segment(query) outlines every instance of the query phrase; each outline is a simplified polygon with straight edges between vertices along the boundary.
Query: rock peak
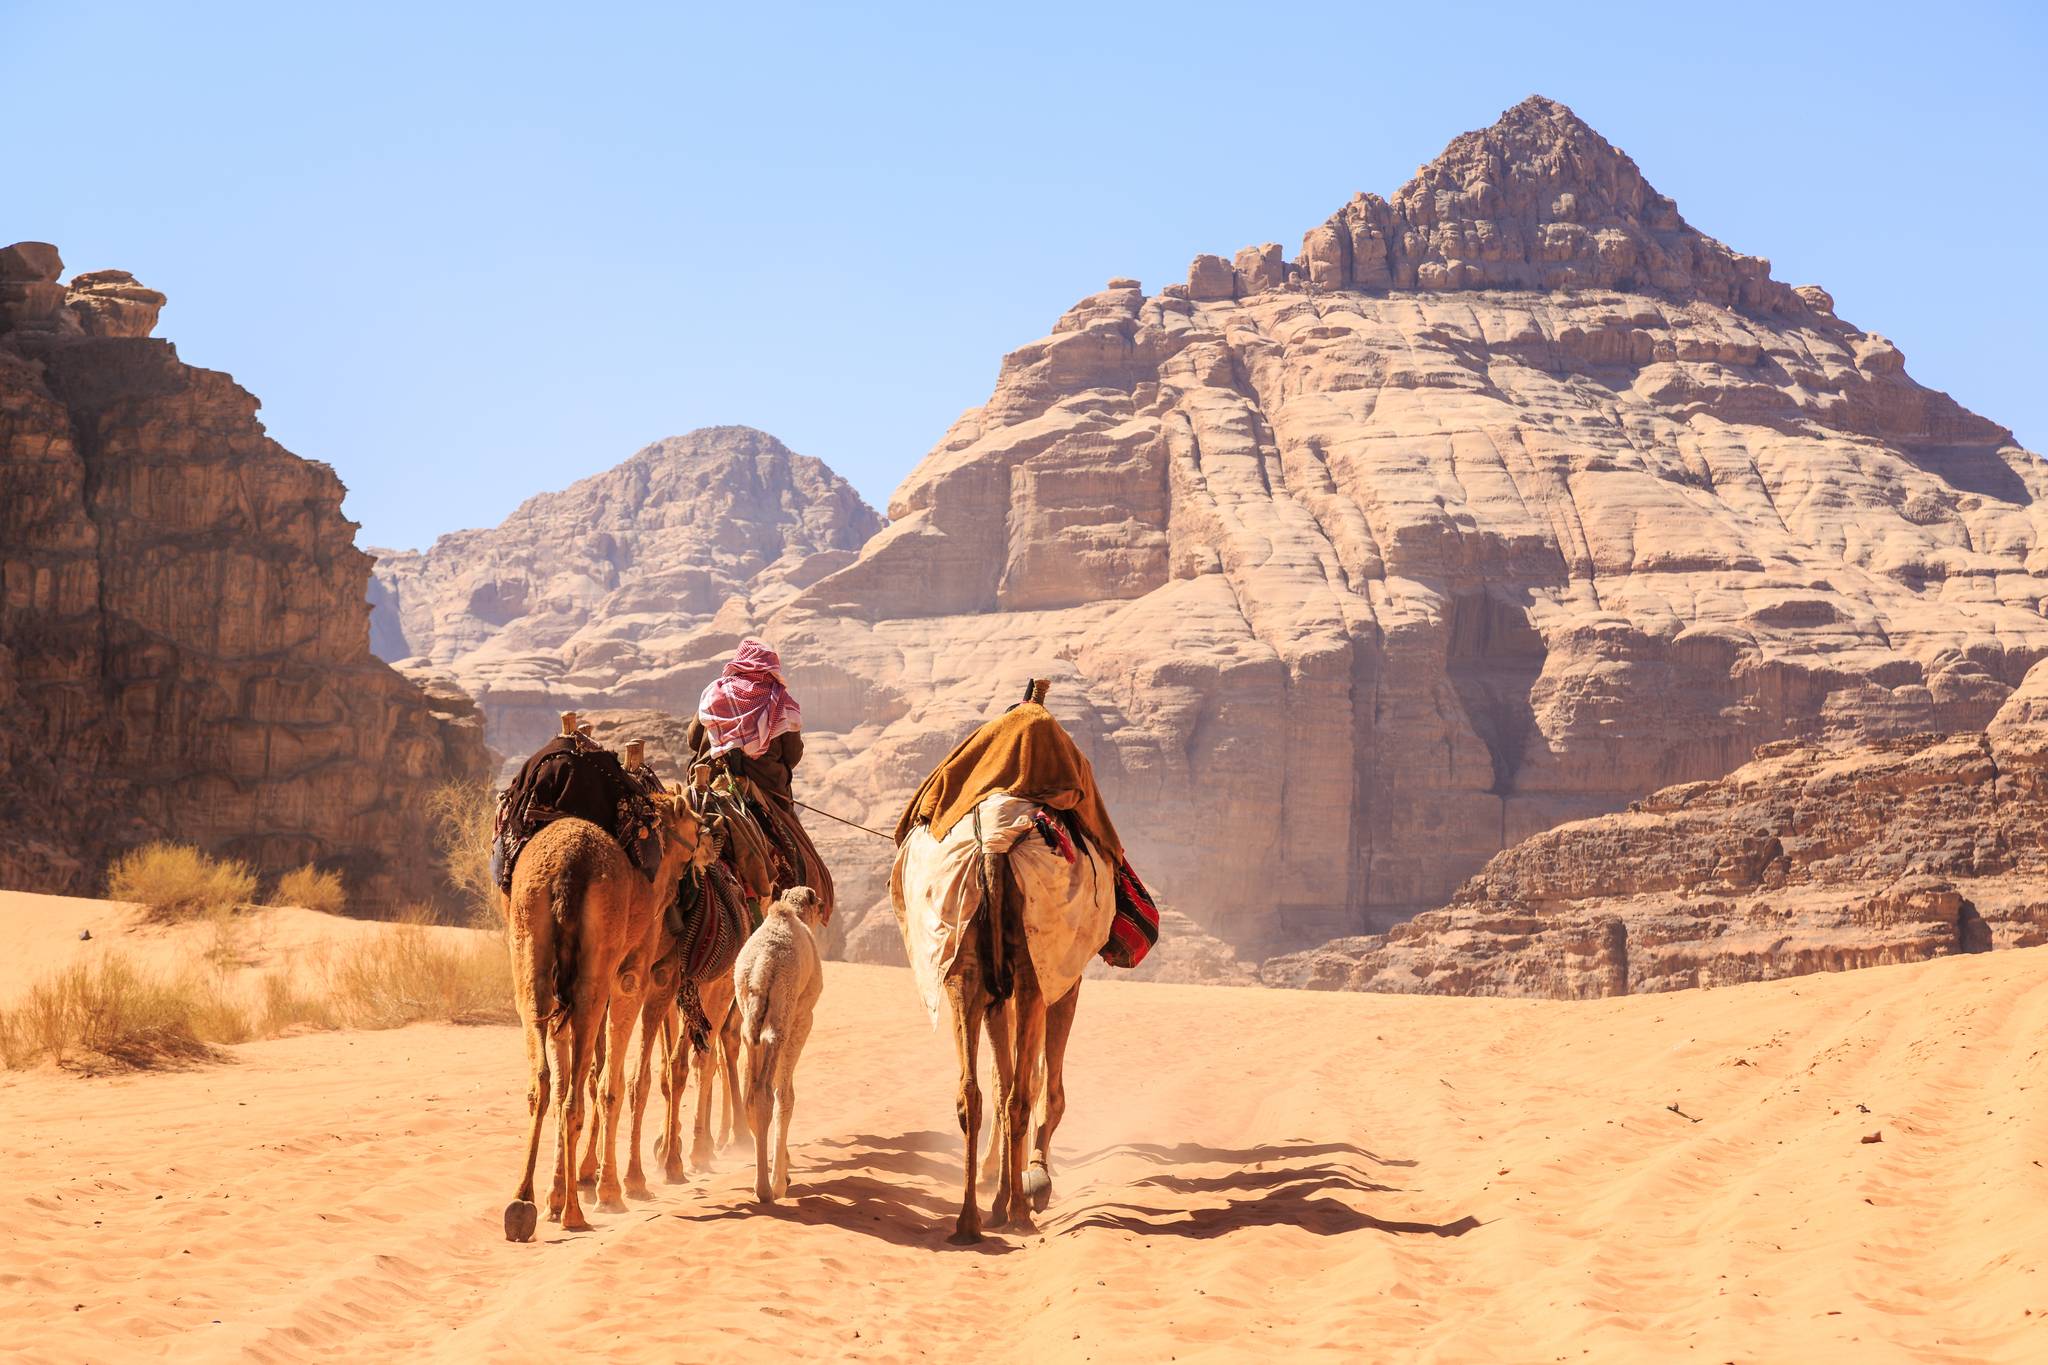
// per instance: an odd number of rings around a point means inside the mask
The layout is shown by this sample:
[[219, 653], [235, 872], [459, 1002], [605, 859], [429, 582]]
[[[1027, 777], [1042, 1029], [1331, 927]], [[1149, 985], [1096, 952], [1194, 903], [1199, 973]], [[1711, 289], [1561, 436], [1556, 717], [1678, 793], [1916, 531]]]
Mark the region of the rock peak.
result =
[[135, 338], [149, 335], [166, 300], [163, 294], [140, 285], [129, 272], [118, 270], [91, 271], [75, 277], [68, 288], [59, 282], [63, 264], [58, 248], [49, 243], [26, 241], [0, 248], [0, 334], [50, 338], [102, 337]]
[[[1491, 126], [1459, 135], [1394, 198], [1397, 203], [1440, 191], [1464, 192], [1465, 202], [1445, 206], [1454, 214], [1463, 209], [1475, 218], [1490, 209], [1528, 205], [1550, 220], [1609, 216], [1658, 229], [1684, 227], [1673, 205], [1649, 185], [1634, 162], [1564, 104], [1534, 94], [1503, 113]], [[1558, 204], [1558, 195], [1573, 195], [1570, 203]]]
[[[1687, 225], [1674, 203], [1651, 186], [1633, 160], [1562, 103], [1534, 94], [1501, 114], [1492, 125], [1459, 135], [1389, 199], [1363, 193], [1305, 236], [1300, 256], [1264, 287], [1304, 286], [1316, 290], [1500, 290], [1570, 292], [1595, 289], [1701, 299], [1751, 313], [1815, 316], [1815, 305], [1770, 277], [1768, 261], [1736, 252]], [[1225, 290], [1220, 258], [1198, 257], [1183, 295], [1197, 301], [1249, 296], [1242, 270]]]

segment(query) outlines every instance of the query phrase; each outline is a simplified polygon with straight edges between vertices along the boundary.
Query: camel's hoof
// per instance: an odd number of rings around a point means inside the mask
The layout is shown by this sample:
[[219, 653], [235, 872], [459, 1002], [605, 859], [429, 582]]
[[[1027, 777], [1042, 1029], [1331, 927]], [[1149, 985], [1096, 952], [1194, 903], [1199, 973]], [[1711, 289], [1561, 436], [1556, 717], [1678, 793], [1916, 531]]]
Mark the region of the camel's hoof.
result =
[[593, 1173], [585, 1175], [580, 1175], [577, 1182], [579, 1190], [588, 1193], [594, 1192], [596, 1187], [596, 1177]]
[[593, 1230], [591, 1224], [579, 1214], [572, 1220], [565, 1220], [563, 1226], [564, 1232], [581, 1232]]
[[756, 1195], [757, 1202], [765, 1206], [773, 1206], [776, 1201], [776, 1196], [773, 1191], [764, 1186], [757, 1186]]
[[631, 1199], [644, 1201], [651, 1200], [653, 1196], [650, 1187], [643, 1181], [634, 1181], [626, 1183], [625, 1190], [626, 1196]]
[[1052, 1183], [1048, 1172], [1044, 1167], [1033, 1165], [1027, 1171], [1024, 1178], [1024, 1190], [1034, 1211], [1043, 1212], [1047, 1207], [1051, 1198]]
[[504, 1212], [504, 1227], [506, 1239], [513, 1242], [526, 1242], [532, 1240], [538, 1221], [538, 1210], [536, 1204], [527, 1200], [515, 1200], [508, 1204]]
[[672, 1185], [687, 1183], [688, 1178], [686, 1172], [682, 1166], [666, 1167], [663, 1172], [663, 1178], [665, 1183]]
[[947, 1238], [949, 1244], [960, 1246], [978, 1245], [983, 1240], [980, 1231], [975, 1228], [961, 1227]]
[[601, 1212], [618, 1214], [627, 1212], [628, 1208], [622, 1196], [615, 1193], [601, 1198], [598, 1202], [598, 1206]]

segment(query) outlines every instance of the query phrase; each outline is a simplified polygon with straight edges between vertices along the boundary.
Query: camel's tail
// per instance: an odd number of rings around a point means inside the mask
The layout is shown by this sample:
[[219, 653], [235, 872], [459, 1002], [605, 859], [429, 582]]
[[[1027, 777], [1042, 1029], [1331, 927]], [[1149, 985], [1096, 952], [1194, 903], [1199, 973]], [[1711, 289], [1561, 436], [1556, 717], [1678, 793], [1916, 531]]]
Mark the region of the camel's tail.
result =
[[766, 999], [754, 997], [741, 1007], [742, 1033], [746, 1055], [746, 1068], [742, 1106], [750, 1116], [754, 1111], [757, 1096], [764, 1095], [772, 1074], [773, 1057], [778, 1050], [780, 1038], [769, 1015]]
[[549, 1031], [557, 1031], [568, 1023], [578, 967], [580, 907], [583, 889], [579, 872], [572, 864], [557, 872], [549, 888], [550, 912], [554, 927], [555, 959], [552, 972], [553, 1006], [546, 1016]]

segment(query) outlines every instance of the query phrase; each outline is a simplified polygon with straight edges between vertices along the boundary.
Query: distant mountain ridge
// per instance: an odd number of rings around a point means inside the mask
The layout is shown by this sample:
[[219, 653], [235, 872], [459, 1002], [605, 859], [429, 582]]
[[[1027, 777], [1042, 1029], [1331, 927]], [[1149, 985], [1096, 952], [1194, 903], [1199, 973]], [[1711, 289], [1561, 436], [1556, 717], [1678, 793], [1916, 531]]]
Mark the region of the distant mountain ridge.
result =
[[[1307, 233], [1293, 257], [1273, 243], [1193, 259], [1187, 277], [1155, 292], [1118, 277], [1004, 358], [989, 400], [962, 414], [894, 493], [887, 524], [819, 488], [833, 536], [759, 539], [754, 496], [675, 478], [659, 496], [702, 501], [659, 513], [691, 528], [653, 577], [616, 552], [615, 496], [549, 495], [499, 528], [380, 564], [381, 613], [409, 648], [473, 688], [508, 752], [532, 747], [563, 704], [688, 712], [701, 685], [745, 631], [775, 642], [806, 712], [805, 799], [880, 828], [962, 733], [1012, 700], [1028, 676], [1053, 678], [1051, 705], [1087, 748], [1136, 864], [1162, 897], [1245, 957], [1266, 958], [1372, 934], [1445, 904], [1498, 853], [1562, 823], [1613, 812], [1672, 784], [1723, 778], [1773, 742], [1876, 744], [1918, 732], [1981, 732], [2048, 648], [2048, 471], [2004, 429], [1913, 381], [1893, 344], [1838, 317], [1825, 289], [1774, 280], [1768, 262], [1705, 237], [1619, 151], [1561, 104], [1534, 97], [1450, 145], [1390, 198], [1360, 194]], [[848, 944], [886, 940], [886, 843], [821, 821], [812, 826], [840, 878]], [[750, 554], [721, 562], [703, 529], [736, 512]], [[729, 461], [714, 468], [751, 490], [755, 465]]]
[[373, 550], [378, 560], [371, 589], [373, 644], [383, 656], [414, 671], [445, 672], [483, 707], [493, 744], [506, 753], [523, 753], [552, 731], [557, 710], [631, 704], [689, 713], [703, 682], [751, 621], [851, 558], [882, 521], [851, 487], [818, 459], [793, 453], [777, 439], [750, 427], [708, 427], [651, 444], [612, 469], [529, 499], [496, 527], [442, 535], [426, 552]]

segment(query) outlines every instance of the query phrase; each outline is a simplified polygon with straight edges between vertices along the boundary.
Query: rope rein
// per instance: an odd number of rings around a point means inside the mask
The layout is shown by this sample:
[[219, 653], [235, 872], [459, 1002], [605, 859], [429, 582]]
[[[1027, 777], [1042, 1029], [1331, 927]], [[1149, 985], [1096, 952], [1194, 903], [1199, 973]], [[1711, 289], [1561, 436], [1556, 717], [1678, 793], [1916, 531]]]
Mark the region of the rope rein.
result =
[[888, 841], [894, 843], [894, 836], [814, 806], [791, 797], [793, 804], [806, 810]]

